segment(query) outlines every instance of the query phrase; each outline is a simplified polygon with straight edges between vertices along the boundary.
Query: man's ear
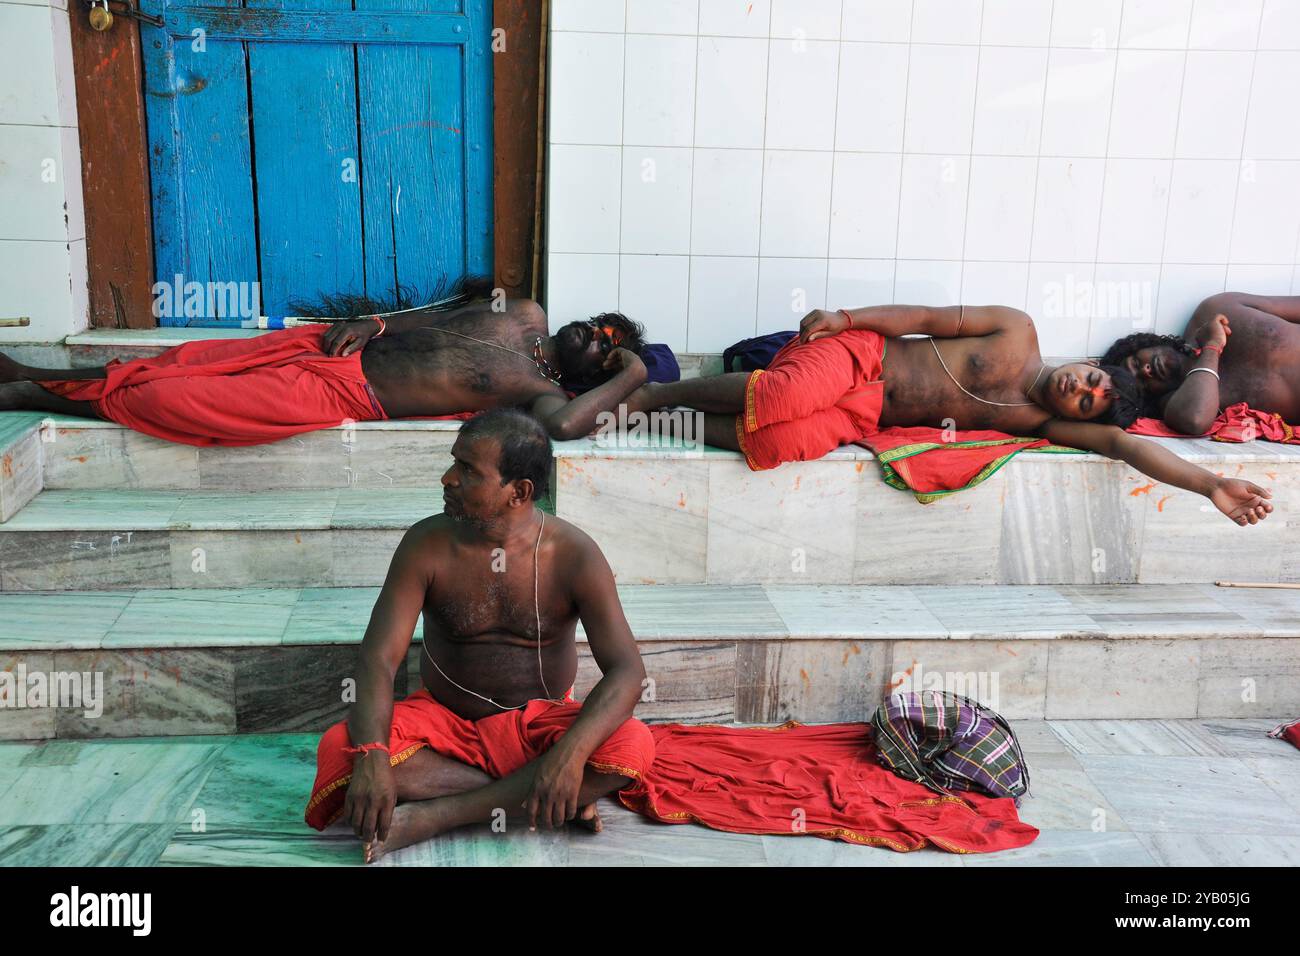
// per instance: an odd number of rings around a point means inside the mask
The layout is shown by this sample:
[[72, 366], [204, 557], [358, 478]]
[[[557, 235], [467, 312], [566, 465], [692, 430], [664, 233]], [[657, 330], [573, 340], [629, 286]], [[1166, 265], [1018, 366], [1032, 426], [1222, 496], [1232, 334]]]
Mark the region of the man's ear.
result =
[[1084, 363], [1091, 366], [1098, 367], [1101, 365], [1099, 359], [1089, 359]]
[[512, 490], [509, 505], [513, 507], [523, 507], [533, 505], [534, 484], [530, 479], [522, 478], [515, 480], [512, 484]]

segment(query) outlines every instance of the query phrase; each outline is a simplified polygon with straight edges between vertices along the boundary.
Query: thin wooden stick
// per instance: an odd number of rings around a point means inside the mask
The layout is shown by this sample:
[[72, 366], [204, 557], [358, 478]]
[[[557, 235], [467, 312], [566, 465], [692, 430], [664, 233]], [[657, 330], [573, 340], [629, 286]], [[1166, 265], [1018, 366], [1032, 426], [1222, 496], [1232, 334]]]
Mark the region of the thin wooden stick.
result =
[[1216, 586], [1223, 587], [1250, 588], [1277, 589], [1296, 589], [1300, 590], [1300, 583], [1245, 582], [1215, 581]]
[[0, 327], [30, 327], [30, 317], [23, 316], [15, 318], [0, 318]]

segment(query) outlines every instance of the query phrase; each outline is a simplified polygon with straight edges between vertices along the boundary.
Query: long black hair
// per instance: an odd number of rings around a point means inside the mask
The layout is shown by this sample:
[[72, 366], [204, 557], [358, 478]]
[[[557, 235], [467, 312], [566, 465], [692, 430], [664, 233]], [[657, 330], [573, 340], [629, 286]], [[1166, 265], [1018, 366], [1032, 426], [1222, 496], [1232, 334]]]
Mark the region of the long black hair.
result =
[[1109, 375], [1115, 394], [1110, 408], [1102, 415], [1092, 420], [1098, 423], [1114, 425], [1122, 429], [1127, 429], [1139, 418], [1147, 415], [1146, 403], [1147, 399], [1136, 378], [1123, 365], [1107, 364], [1104, 360], [1098, 367]]
[[1100, 364], [1104, 366], [1122, 366], [1129, 357], [1142, 349], [1163, 346], [1168, 347], [1184, 355], [1191, 356], [1195, 355], [1195, 349], [1179, 336], [1158, 334], [1149, 332], [1136, 332], [1115, 341], [1100, 359]]

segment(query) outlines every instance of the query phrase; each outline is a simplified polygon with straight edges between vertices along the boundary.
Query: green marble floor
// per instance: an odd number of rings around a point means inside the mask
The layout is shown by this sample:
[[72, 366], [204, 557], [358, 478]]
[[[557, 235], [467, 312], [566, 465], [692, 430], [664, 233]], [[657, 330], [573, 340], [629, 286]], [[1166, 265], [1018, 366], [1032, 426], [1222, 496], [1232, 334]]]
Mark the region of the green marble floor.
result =
[[[1263, 735], [1272, 719], [1203, 721], [1028, 721], [1015, 723], [1031, 767], [1034, 788], [1020, 809], [1022, 818], [1043, 830], [1039, 840], [1024, 849], [986, 856], [957, 856], [929, 849], [908, 855], [803, 837], [762, 837], [719, 833], [696, 826], [657, 825], [604, 800], [601, 810], [607, 828], [598, 836], [582, 831], [492, 833], [485, 827], [458, 832], [394, 853], [382, 865], [403, 866], [532, 865], [827, 865], [888, 866], [1077, 865], [1300, 865], [1300, 751]], [[342, 826], [319, 835], [302, 824], [302, 807], [314, 775], [314, 734], [282, 734], [0, 744], [0, 861], [7, 866], [57, 865], [360, 866], [359, 844]]]

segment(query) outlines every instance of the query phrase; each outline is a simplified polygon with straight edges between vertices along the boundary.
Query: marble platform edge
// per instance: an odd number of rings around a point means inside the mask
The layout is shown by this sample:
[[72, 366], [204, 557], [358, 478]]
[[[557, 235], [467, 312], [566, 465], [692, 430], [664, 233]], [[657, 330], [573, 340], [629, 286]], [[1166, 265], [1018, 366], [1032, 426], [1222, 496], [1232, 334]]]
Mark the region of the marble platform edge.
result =
[[[681, 460], [722, 459], [744, 460], [738, 452], [705, 446], [691, 448], [676, 443], [648, 447], [640, 444], [612, 445], [598, 437], [589, 436], [580, 439], [553, 442], [554, 458], [579, 459]], [[1300, 452], [1286, 452], [1287, 446], [1261, 440], [1238, 444], [1195, 438], [1146, 438], [1169, 449], [1185, 460], [1199, 464], [1300, 464]], [[442, 433], [458, 431], [462, 423], [457, 420], [397, 419], [381, 421], [364, 421], [318, 430], [326, 433], [350, 429], [355, 432], [385, 432]], [[52, 421], [59, 430], [126, 430], [124, 426], [114, 422], [59, 415], [43, 415], [40, 419]], [[1030, 449], [1016, 457], [1030, 456], [1034, 461], [1053, 461], [1066, 468], [1070, 463], [1109, 461], [1106, 457], [1093, 453], [1061, 454]], [[819, 461], [875, 461], [875, 454], [860, 446], [845, 445], [823, 456]], [[30, 413], [0, 413], [4, 415]]]
[[[1273, 592], [1277, 603], [1254, 618], [1239, 615], [1214, 597], [1226, 589], [1190, 584], [1173, 596], [1185, 610], [1148, 613], [1134, 610], [1166, 589], [1142, 585], [1098, 585], [1073, 602], [1055, 586], [814, 585], [796, 586], [720, 586], [624, 585], [618, 590], [633, 633], [640, 644], [697, 643], [844, 645], [893, 643], [965, 645], [974, 654], [979, 645], [1090, 644], [1125, 648], [1175, 642], [1203, 642], [1300, 641], [1300, 591]], [[379, 588], [367, 586], [0, 590], [0, 652], [155, 649], [195, 650], [240, 647], [360, 645]], [[1044, 602], [1054, 602], [1053, 614], [1032, 625], [1026, 623]], [[982, 607], [964, 612], [958, 609], [977, 595]], [[588, 641], [580, 623], [576, 640]], [[220, 624], [210, 624], [211, 614], [220, 614]], [[878, 611], [885, 606], [902, 609], [895, 613]]]

